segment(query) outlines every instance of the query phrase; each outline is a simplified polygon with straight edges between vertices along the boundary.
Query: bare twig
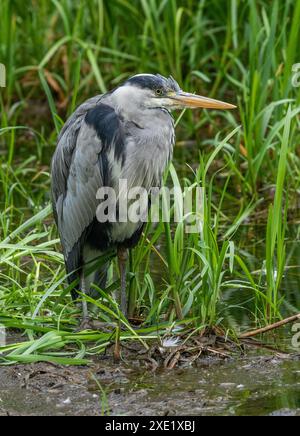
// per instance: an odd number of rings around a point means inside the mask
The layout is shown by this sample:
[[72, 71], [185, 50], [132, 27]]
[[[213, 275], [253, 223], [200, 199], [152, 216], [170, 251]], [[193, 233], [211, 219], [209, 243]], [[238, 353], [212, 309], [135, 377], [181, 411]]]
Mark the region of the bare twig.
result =
[[291, 323], [295, 321], [300, 320], [300, 313], [298, 314], [290, 317], [275, 323], [259, 329], [244, 333], [238, 337], [240, 338], [238, 339], [243, 339], [253, 337], [258, 335], [281, 327], [287, 324]]
[[291, 354], [287, 352], [264, 343], [260, 342], [257, 340], [253, 338], [247, 338], [242, 340], [242, 344], [247, 346], [250, 347], [260, 348], [268, 350], [281, 356], [285, 356], [285, 357], [290, 355]]

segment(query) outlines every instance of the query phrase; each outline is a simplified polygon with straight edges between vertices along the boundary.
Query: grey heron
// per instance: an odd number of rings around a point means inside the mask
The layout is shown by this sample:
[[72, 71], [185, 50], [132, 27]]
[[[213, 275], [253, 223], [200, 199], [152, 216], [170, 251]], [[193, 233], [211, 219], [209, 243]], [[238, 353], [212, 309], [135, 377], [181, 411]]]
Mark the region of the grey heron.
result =
[[[86, 266], [92, 261], [112, 249], [117, 253], [120, 273], [120, 293], [121, 309], [125, 316], [127, 311], [126, 288], [126, 266], [127, 250], [137, 244], [143, 229], [143, 223], [110, 222], [104, 223], [97, 220], [96, 211], [100, 203], [96, 193], [100, 187], [107, 186], [116, 189], [119, 179], [128, 180], [128, 187], [140, 186], [149, 191], [152, 186], [160, 186], [163, 174], [172, 156], [175, 139], [174, 124], [170, 110], [186, 108], [233, 109], [233, 105], [194, 94], [183, 92], [178, 84], [172, 77], [166, 78], [158, 74], [139, 74], [133, 76], [113, 90], [105, 94], [93, 97], [78, 107], [68, 120], [60, 132], [51, 167], [51, 179], [53, 210], [63, 250], [68, 279], [70, 283], [76, 279], [79, 283], [79, 287], [72, 291], [72, 298], [77, 299], [79, 289], [83, 294], [94, 295], [92, 283], [104, 289], [106, 281], [106, 265], [95, 272], [87, 273]], [[83, 321], [87, 326], [88, 316], [87, 305], [83, 301]]]

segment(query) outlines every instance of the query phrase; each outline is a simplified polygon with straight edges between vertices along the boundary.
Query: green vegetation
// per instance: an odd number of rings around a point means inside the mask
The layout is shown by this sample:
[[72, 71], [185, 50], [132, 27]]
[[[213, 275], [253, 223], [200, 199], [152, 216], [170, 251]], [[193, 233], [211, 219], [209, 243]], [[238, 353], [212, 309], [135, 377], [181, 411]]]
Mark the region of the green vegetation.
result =
[[[197, 331], [205, 327], [219, 326], [236, 334], [251, 324], [263, 325], [300, 310], [299, 287], [291, 290], [282, 285], [289, 271], [298, 274], [300, 266], [295, 243], [298, 239], [300, 176], [299, 88], [292, 86], [292, 68], [300, 59], [300, 0], [275, 1], [259, 0], [171, 0], [109, 1], [33, 0], [27, 4], [19, 0], [0, 0], [0, 61], [7, 67], [7, 88], [0, 88], [0, 202], [0, 324], [26, 332], [26, 343], [7, 346], [4, 363], [49, 360], [60, 363], [82, 364], [88, 356], [103, 352], [110, 342], [138, 340], [147, 348], [147, 341], [174, 328], [180, 317], [189, 332]], [[235, 112], [200, 111], [177, 114], [177, 144], [174, 163], [166, 176], [166, 185], [194, 190], [198, 185], [204, 189], [204, 224], [200, 234], [187, 234], [184, 230], [185, 217], [177, 224], [148, 225], [140, 243], [131, 254], [128, 281], [131, 318], [141, 318], [144, 322], [137, 331], [122, 317], [112, 294], [119, 287], [115, 261], [110, 268], [108, 289], [95, 304], [100, 307], [102, 320], [116, 322], [114, 333], [74, 332], [78, 322], [79, 310], [71, 302], [65, 278], [63, 259], [49, 204], [49, 165], [58, 132], [67, 116], [86, 98], [110, 89], [129, 76], [138, 72], [155, 72], [176, 77], [183, 89], [239, 104]]]

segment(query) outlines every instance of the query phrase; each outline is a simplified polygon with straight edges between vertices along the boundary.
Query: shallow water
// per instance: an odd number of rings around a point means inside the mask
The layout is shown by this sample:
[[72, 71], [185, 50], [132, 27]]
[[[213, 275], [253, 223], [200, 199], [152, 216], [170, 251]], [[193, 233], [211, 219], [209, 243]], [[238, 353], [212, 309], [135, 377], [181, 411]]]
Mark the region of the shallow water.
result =
[[106, 360], [96, 362], [92, 368], [68, 368], [47, 364], [41, 364], [4, 368], [0, 368], [0, 414], [25, 415], [151, 415], [165, 416], [170, 415], [295, 415], [300, 416], [300, 354], [290, 358], [267, 355], [223, 361], [205, 358], [197, 367], [152, 373], [144, 370], [138, 370], [126, 365], [112, 365]]

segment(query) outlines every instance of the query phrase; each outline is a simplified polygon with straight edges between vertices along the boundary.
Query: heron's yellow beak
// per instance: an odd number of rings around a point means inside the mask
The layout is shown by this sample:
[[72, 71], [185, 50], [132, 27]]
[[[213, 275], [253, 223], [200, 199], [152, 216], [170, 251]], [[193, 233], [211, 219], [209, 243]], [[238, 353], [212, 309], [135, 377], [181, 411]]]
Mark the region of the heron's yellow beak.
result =
[[209, 98], [181, 91], [180, 91], [169, 96], [178, 103], [178, 106], [189, 108], [196, 108], [217, 109], [224, 110], [235, 109], [236, 106], [228, 103]]

